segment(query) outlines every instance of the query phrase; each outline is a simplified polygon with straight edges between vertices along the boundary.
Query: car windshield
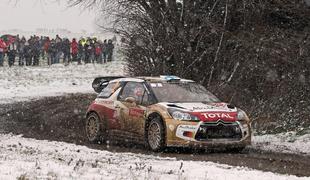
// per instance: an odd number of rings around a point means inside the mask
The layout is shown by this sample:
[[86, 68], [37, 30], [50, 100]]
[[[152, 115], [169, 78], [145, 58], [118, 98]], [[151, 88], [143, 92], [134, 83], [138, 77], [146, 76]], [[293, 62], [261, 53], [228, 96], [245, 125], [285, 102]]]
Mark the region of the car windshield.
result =
[[201, 85], [196, 83], [190, 82], [172, 82], [174, 83], [166, 82], [162, 82], [158, 83], [149, 83], [149, 84], [152, 88], [155, 95], [159, 102], [219, 102], [219, 99]]

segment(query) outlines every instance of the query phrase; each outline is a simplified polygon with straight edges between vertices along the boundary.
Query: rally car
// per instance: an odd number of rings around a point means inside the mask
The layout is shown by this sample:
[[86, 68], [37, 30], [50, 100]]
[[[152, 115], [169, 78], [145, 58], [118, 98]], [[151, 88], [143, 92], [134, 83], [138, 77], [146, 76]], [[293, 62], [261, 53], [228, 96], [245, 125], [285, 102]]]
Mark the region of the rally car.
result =
[[85, 126], [87, 138], [92, 142], [106, 141], [110, 139], [116, 139], [146, 144], [152, 151], [160, 151], [167, 147], [182, 147], [203, 148], [203, 149], [223, 147], [239, 151], [251, 144], [251, 122], [245, 112], [234, 106], [220, 101], [218, 98], [208, 91], [201, 85], [191, 80], [184, 79], [174, 76], [144, 77], [128, 78], [119, 76], [117, 77], [104, 77], [96, 78], [93, 83], [94, 90], [100, 94], [90, 105], [87, 112]]

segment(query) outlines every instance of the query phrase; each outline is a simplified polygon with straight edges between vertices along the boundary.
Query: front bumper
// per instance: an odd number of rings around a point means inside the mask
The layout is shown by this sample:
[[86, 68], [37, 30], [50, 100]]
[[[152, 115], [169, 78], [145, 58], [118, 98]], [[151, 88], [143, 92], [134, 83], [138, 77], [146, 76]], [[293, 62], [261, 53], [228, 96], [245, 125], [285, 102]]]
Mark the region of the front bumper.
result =
[[215, 138], [203, 139], [197, 138], [197, 134], [200, 129], [200, 127], [204, 126], [203, 122], [193, 122], [179, 121], [172, 119], [166, 119], [166, 147], [185, 147], [202, 148], [206, 148], [239, 147], [243, 147], [251, 144], [251, 128], [249, 124], [247, 124], [247, 128], [240, 124], [240, 130], [241, 132], [239, 138]]

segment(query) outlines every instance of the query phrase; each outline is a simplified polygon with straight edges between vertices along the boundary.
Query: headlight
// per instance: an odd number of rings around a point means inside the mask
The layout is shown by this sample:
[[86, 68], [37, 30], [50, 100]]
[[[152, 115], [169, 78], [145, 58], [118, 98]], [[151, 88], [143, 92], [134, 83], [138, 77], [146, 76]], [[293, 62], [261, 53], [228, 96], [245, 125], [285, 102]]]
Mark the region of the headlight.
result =
[[200, 121], [201, 120], [197, 117], [193, 115], [192, 115], [189, 113], [174, 109], [168, 109], [168, 111], [173, 118], [173, 119], [178, 120], [196, 121]]
[[246, 114], [243, 110], [239, 109], [238, 110], [237, 118], [239, 123], [241, 124], [242, 128], [246, 129], [247, 127], [248, 129], [248, 125], [247, 122], [248, 118]]
[[238, 110], [237, 119], [240, 120], [246, 120], [247, 118], [247, 116], [244, 111], [240, 110]]

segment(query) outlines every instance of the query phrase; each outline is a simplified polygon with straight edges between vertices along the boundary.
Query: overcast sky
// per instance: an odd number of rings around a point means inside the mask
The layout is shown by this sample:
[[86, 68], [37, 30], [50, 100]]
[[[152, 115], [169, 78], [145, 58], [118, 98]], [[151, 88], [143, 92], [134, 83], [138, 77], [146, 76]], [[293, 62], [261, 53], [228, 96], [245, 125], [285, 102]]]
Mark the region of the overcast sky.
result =
[[0, 7], [1, 11], [0, 20], [0, 30], [15, 29], [30, 30], [34, 30], [37, 28], [46, 28], [51, 29], [64, 28], [69, 30], [73, 32], [79, 32], [84, 29], [90, 32], [94, 32], [96, 28], [95, 21], [96, 13], [88, 10], [86, 11], [78, 7], [71, 8], [73, 7], [68, 8], [65, 0], [60, 0], [63, 2], [59, 3], [54, 0], [20, 0], [17, 4], [15, 0], [0, 0]]

